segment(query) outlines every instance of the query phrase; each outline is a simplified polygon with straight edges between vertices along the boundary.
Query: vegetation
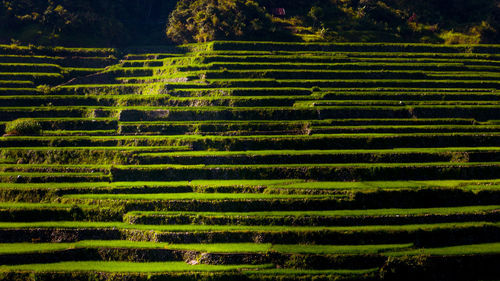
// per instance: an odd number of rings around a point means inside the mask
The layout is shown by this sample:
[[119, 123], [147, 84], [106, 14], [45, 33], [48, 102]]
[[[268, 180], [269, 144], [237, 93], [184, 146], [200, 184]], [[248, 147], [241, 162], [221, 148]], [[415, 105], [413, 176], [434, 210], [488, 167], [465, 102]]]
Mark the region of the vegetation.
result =
[[[391, 252], [405, 252], [404, 250], [412, 247], [412, 244], [366, 245], [361, 246], [355, 245], [330, 246], [326, 245], [273, 245], [266, 243], [228, 243], [206, 244], [177, 244], [115, 240], [108, 241], [100, 240], [88, 240], [74, 243], [18, 243], [4, 244], [0, 245], [0, 254], [27, 253], [37, 253], [58, 251], [67, 249], [82, 248], [110, 248], [153, 249], [178, 250], [206, 252], [207, 253], [266, 253], [270, 251], [274, 251], [284, 253], [303, 253], [326, 254], [361, 254]], [[489, 246], [497, 246], [496, 244], [477, 245], [471, 250], [478, 249], [484, 249]], [[499, 250], [497, 249], [491, 249], [491, 253]]]
[[272, 26], [270, 17], [258, 3], [253, 1], [238, 0], [234, 1], [222, 0], [182, 0], [177, 2], [176, 8], [169, 17], [167, 32], [167, 36], [175, 42], [180, 43], [194, 42], [192, 41], [203, 42], [224, 39], [258, 38], [263, 35], [271, 31]]
[[[17, 135], [0, 137], [0, 280], [10, 280], [295, 280], [494, 280], [500, 276], [499, 257], [500, 148], [499, 91], [500, 45], [455, 45], [379, 43], [302, 43], [267, 41], [217, 41], [170, 47], [141, 47], [126, 49], [74, 48], [0, 45], [0, 127], [5, 130], [13, 120], [28, 118], [40, 124], [41, 135]], [[298, 2], [241, 2], [234, 5], [257, 5], [263, 13], [274, 12], [268, 5], [286, 7], [287, 17], [272, 17], [276, 30], [283, 28], [309, 39], [322, 40], [315, 30], [325, 28], [323, 36], [347, 36], [340, 26], [326, 30], [335, 18], [351, 24], [363, 21], [386, 35], [403, 34], [405, 30], [382, 22], [396, 13], [405, 18], [404, 1]], [[238, 13], [228, 8], [229, 1], [214, 1], [222, 11]], [[352, 5], [356, 18], [344, 16]], [[64, 41], [72, 23], [58, 37]], [[390, 20], [403, 27], [408, 21]]]
[[[176, 42], [203, 42], [208, 40], [241, 38], [247, 40], [254, 38], [262, 38], [303, 41], [421, 42], [456, 44], [477, 43], [499, 43], [499, 8], [494, 0], [435, 1], [385, 0], [303, 1], [270, 1], [264, 0], [242, 1], [189, 0], [167, 1], [149, 0], [141, 4], [124, 0], [118, 1], [107, 0], [96, 2], [88, 0], [76, 2], [67, 0], [49, 1], [26, 0], [22, 2], [4, 0], [0, 6], [0, 25], [4, 36], [1, 43], [21, 42], [30, 43], [98, 46], [102, 45], [113, 46], [140, 42], [152, 44], [166, 43], [165, 28], [170, 39]], [[285, 8], [286, 16], [274, 15], [276, 8]]]
[[33, 119], [26, 118], [24, 119], [17, 119], [10, 122], [6, 124], [5, 129], [5, 133], [9, 135], [15, 135], [19, 136], [26, 135], [40, 135], [42, 130], [41, 126], [37, 121]]
[[260, 265], [256, 266], [248, 265], [206, 265], [202, 264], [193, 266], [182, 262], [156, 262], [142, 263], [120, 262], [113, 261], [107, 262], [98, 262], [94, 261], [88, 262], [64, 262], [45, 264], [14, 265], [8, 266], [4, 265], [0, 266], [0, 270], [13, 270], [32, 271], [53, 272], [68, 271], [73, 272], [84, 271], [107, 272], [144, 272], [148, 273], [153, 272], [201, 272], [234, 271], [240, 269], [250, 269], [269, 268], [269, 265]]

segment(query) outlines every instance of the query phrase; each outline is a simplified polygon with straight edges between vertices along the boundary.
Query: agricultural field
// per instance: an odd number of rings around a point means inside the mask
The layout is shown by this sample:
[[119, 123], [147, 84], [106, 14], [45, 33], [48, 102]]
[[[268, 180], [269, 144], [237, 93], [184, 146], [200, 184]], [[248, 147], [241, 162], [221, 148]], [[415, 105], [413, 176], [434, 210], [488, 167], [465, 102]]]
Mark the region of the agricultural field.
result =
[[377, 43], [296, 43], [219, 41], [153, 48], [99, 49], [0, 45], [0, 130], [6, 132], [0, 139], [0, 280], [446, 280], [498, 280], [500, 255], [500, 45], [448, 45]]

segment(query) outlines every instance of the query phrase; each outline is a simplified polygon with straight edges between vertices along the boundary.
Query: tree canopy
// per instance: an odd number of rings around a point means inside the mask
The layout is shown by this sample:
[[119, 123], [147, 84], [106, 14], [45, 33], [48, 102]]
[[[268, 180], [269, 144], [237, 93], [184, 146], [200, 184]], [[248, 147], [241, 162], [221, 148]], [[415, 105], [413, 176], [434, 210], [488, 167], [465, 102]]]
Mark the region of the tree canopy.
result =
[[180, 43], [195, 42], [204, 42], [219, 39], [251, 39], [260, 36], [264, 36], [271, 31], [272, 24], [270, 16], [258, 3], [250, 0], [180, 0], [177, 4], [176, 8], [170, 15], [167, 27], [167, 35], [172, 41]]
[[[218, 39], [259, 40], [301, 40], [305, 37], [325, 41], [360, 41], [466, 43], [500, 43], [500, 5], [497, 0], [301, 0], [181, 0], [174, 1], [151, 0], [0, 0], [0, 43], [20, 42], [49, 45], [84, 46], [112, 46], [201, 42]], [[286, 8], [285, 18], [271, 17], [271, 11], [276, 8]]]

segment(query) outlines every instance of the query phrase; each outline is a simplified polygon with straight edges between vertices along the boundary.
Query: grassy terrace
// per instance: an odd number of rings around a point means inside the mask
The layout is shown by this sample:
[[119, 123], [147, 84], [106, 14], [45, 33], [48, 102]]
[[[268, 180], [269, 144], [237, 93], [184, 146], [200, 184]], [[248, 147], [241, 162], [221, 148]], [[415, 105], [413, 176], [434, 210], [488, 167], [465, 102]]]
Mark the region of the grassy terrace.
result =
[[418, 223], [423, 221], [444, 222], [479, 221], [484, 220], [493, 221], [498, 219], [499, 206], [465, 206], [461, 207], [406, 209], [384, 209], [350, 210], [310, 211], [271, 211], [249, 212], [196, 212], [162, 211], [136, 211], [128, 212], [124, 217], [124, 221], [133, 224], [163, 225], [177, 223], [185, 223], [215, 225], [230, 225], [234, 224], [249, 225], [263, 225], [270, 224], [275, 225], [308, 226], [350, 226], [362, 224], [369, 225], [385, 224], [390, 225]]
[[498, 211], [500, 206], [462, 206], [464, 207], [440, 208], [408, 209], [382, 209], [360, 210], [346, 210], [324, 211], [289, 211], [259, 212], [234, 212], [230, 213], [226, 212], [213, 213], [207, 212], [145, 212], [137, 211], [128, 213], [129, 216], [174, 216], [178, 215], [191, 216], [222, 217], [269, 217], [276, 217], [293, 216], [298, 217], [302, 216], [306, 217], [311, 216], [351, 217], [370, 216], [399, 216], [434, 215], [450, 215], [455, 214], [478, 213], [492, 211]]
[[497, 145], [500, 134], [489, 132], [466, 132], [464, 133], [433, 133], [393, 134], [389, 133], [369, 134], [365, 133], [349, 134], [286, 135], [235, 136], [170, 135], [156, 136], [139, 135], [129, 136], [40, 136], [0, 137], [0, 144], [4, 147], [87, 147], [120, 146], [183, 146], [187, 145], [196, 150], [257, 150], [282, 149], [290, 145], [296, 150], [301, 150], [319, 147], [323, 149], [388, 149], [396, 147], [472, 147], [476, 146], [493, 147]]
[[0, 190], [16, 190], [20, 191], [25, 190], [28, 192], [38, 190], [55, 190], [62, 191], [66, 190], [75, 193], [84, 193], [88, 192], [105, 193], [144, 193], [144, 191], [155, 193], [177, 192], [178, 189], [184, 192], [212, 192], [218, 189], [232, 190], [236, 192], [241, 192], [247, 190], [246, 188], [260, 192], [267, 190], [281, 189], [312, 190], [366, 191], [375, 190], [403, 190], [407, 189], [414, 190], [433, 188], [442, 189], [453, 189], [477, 191], [484, 190], [496, 190], [500, 185], [500, 181], [496, 180], [445, 180], [423, 181], [372, 181], [350, 182], [307, 181], [299, 179], [279, 180], [200, 180], [169, 182], [156, 182], [152, 181], [138, 182], [96, 182], [88, 183], [84, 182], [66, 183], [0, 183]]
[[433, 255], [459, 255], [465, 252], [468, 254], [489, 253], [500, 253], [500, 243], [492, 243], [464, 245], [449, 247], [407, 250], [414, 246], [410, 244], [358, 245], [274, 245], [267, 243], [243, 243], [189, 244], [177, 244], [146, 242], [137, 242], [125, 240], [104, 241], [94, 240], [86, 240], [73, 243], [22, 243], [0, 244], [0, 255], [19, 253], [35, 253], [59, 251], [67, 249], [90, 248], [117, 248], [150, 249], [185, 250], [212, 253], [265, 253], [271, 251], [283, 253], [324, 254], [376, 254], [380, 253], [392, 256], [422, 253]]
[[174, 200], [268, 200], [291, 199], [311, 199], [309, 200], [330, 198], [333, 196], [323, 195], [290, 195], [268, 194], [257, 194], [247, 193], [243, 194], [233, 193], [168, 193], [164, 194], [158, 193], [152, 194], [89, 194], [67, 195], [62, 198], [77, 199], [85, 199], [108, 200], [167, 200], [165, 201]]
[[185, 156], [254, 156], [277, 155], [303, 155], [340, 154], [344, 153], [348, 154], [365, 153], [371, 154], [384, 153], [405, 153], [416, 152], [414, 153], [423, 152], [433, 153], [454, 152], [463, 152], [467, 151], [471, 152], [478, 151], [496, 151], [500, 150], [500, 147], [448, 147], [446, 148], [399, 148], [383, 150], [272, 150], [250, 151], [191, 151], [183, 152], [161, 153], [142, 153], [141, 156], [169, 156], [176, 157]]
[[[110, 248], [155, 249], [180, 250], [186, 250], [213, 253], [263, 253], [271, 251], [286, 253], [306, 253], [329, 254], [364, 254], [406, 250], [412, 247], [412, 244], [362, 245], [363, 246], [355, 245], [273, 245], [269, 243], [227, 243], [205, 244], [177, 244], [146, 242], [139, 242], [124, 240], [101, 241], [97, 240], [87, 240], [74, 243], [22, 243], [0, 244], [0, 255], [4, 254], [23, 253], [49, 252], [67, 249], [82, 248]], [[488, 245], [471, 245], [477, 247], [470, 250], [472, 250], [484, 248], [489, 245], [498, 247], [498, 245], [486, 244]], [[491, 252], [499, 249], [494, 250], [490, 248]]]
[[375, 233], [379, 231], [390, 232], [402, 232], [429, 231], [441, 229], [468, 229], [486, 227], [497, 231], [500, 227], [500, 223], [482, 222], [448, 223], [404, 225], [379, 225], [328, 227], [320, 226], [316, 227], [306, 226], [278, 226], [266, 225], [256, 226], [234, 225], [137, 225], [115, 222], [74, 222], [54, 221], [52, 222], [0, 222], [0, 229], [35, 229], [39, 228], [52, 229], [76, 229], [80, 228], [89, 229], [126, 229], [147, 230], [169, 232], [189, 232], [226, 231], [230, 232], [235, 231], [248, 231], [281, 232], [327, 231], [338, 232], [371, 232]]
[[216, 42], [167, 48], [123, 50], [0, 45], [0, 130], [16, 118], [34, 118], [43, 129], [39, 135], [19, 134], [0, 137], [0, 279], [5, 280], [216, 280], [362, 280], [366, 281], [407, 280], [496, 280], [500, 275], [497, 264], [500, 253], [500, 91], [500, 45], [448, 45], [368, 43]]
[[257, 266], [247, 265], [198, 265], [194, 266], [181, 262], [132, 263], [130, 262], [59, 262], [61, 263], [41, 264], [33, 265], [33, 264], [10, 266], [1, 266], [0, 270], [17, 270], [26, 271], [49, 272], [54, 271], [59, 272], [63, 271], [70, 272], [86, 271], [107, 272], [143, 272], [147, 273], [154, 272], [209, 272], [232, 271], [247, 269], [254, 269], [254, 270], [271, 267], [271, 265], [261, 265]]

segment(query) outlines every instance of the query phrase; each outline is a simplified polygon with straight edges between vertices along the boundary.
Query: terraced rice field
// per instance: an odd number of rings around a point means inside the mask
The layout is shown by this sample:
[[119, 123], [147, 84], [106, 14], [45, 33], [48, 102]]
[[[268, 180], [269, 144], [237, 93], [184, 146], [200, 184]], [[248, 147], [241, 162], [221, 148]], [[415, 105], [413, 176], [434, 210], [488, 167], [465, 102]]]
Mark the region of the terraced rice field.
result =
[[82, 49], [0, 46], [0, 130], [7, 122], [20, 118], [33, 118], [43, 126], [42, 135], [0, 136], [0, 280], [498, 280], [500, 271], [500, 45], [454, 46], [411, 44], [310, 44], [254, 42], [214, 42], [210, 43], [150, 49]]

